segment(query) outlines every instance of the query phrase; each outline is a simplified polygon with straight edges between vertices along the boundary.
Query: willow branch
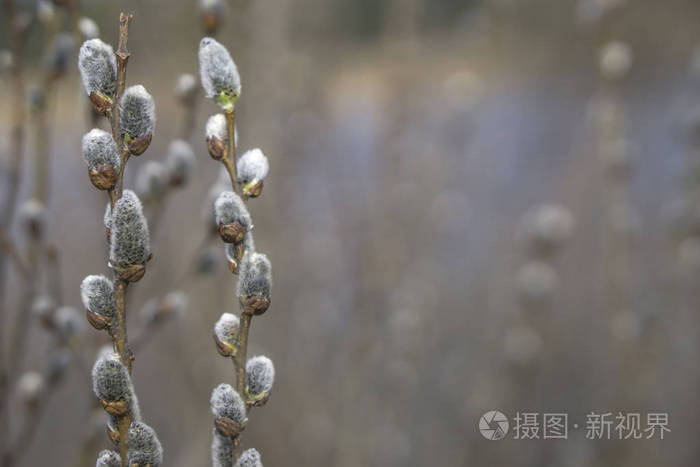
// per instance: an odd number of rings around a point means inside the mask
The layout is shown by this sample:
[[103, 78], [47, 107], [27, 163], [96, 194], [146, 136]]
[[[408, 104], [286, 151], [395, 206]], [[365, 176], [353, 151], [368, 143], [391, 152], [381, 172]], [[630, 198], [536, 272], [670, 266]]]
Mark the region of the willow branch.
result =
[[29, 280], [30, 276], [29, 270], [29, 266], [26, 264], [13, 240], [8, 234], [4, 227], [0, 226], [0, 248], [14, 263], [16, 269], [25, 280]]
[[[19, 20], [15, 9], [13, 0], [3, 0], [3, 5], [6, 23], [6, 30], [10, 32], [8, 40], [13, 59], [12, 67], [10, 71], [12, 83], [11, 102], [11, 116], [8, 176], [5, 182], [5, 196], [0, 214], [0, 225], [7, 231], [11, 225], [15, 211], [19, 185], [25, 136], [24, 122], [25, 118], [25, 109], [24, 102], [25, 90], [23, 78], [24, 49], [27, 24]], [[5, 353], [4, 338], [0, 338], [0, 349], [0, 453], [4, 452], [9, 429], [9, 418], [4, 413], [9, 403], [8, 388], [11, 380], [9, 369], [5, 367]], [[6, 278], [5, 255], [0, 255], [0, 297], [4, 297], [4, 289]], [[0, 332], [5, 332], [6, 307], [0, 304]]]
[[227, 125], [228, 141], [228, 147], [227, 156], [222, 159], [222, 161], [230, 177], [233, 189], [236, 194], [243, 198], [243, 194], [238, 182], [237, 177], [236, 159], [235, 150], [235, 132], [234, 128], [235, 114], [235, 106], [230, 110], [225, 111], [225, 116]]

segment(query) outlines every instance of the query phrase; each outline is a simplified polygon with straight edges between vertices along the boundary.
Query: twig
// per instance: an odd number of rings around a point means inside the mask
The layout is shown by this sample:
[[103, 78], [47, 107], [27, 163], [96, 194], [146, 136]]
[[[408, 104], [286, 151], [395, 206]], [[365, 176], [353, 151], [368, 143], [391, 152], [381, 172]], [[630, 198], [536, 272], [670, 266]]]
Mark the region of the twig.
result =
[[[4, 184], [6, 187], [4, 205], [0, 214], [0, 225], [8, 231], [14, 216], [21, 172], [22, 159], [25, 136], [24, 124], [25, 114], [24, 98], [25, 94], [23, 74], [25, 35], [27, 30], [27, 25], [18, 20], [13, 0], [3, 0], [7, 31], [10, 32], [8, 40], [13, 57], [11, 72], [13, 90], [11, 94], [12, 121], [10, 129], [9, 170], [8, 178]], [[9, 403], [8, 387], [11, 380], [9, 369], [5, 364], [5, 356], [4, 337], [0, 343], [0, 453], [5, 452], [5, 445], [9, 431], [9, 418], [4, 413]], [[6, 278], [5, 255], [1, 255], [0, 260], [0, 297], [4, 297], [4, 291]], [[0, 306], [0, 333], [5, 331], [6, 306]]]
[[245, 199], [237, 179], [236, 157], [235, 152], [235, 132], [234, 128], [235, 114], [235, 106], [230, 110], [225, 111], [225, 116], [227, 125], [228, 139], [228, 147], [227, 156], [221, 160], [229, 174], [234, 192], [242, 198]]
[[112, 328], [112, 335], [115, 352], [118, 353], [122, 362], [128, 369], [130, 374], [132, 369], [133, 355], [130, 350], [128, 344], [126, 322], [126, 312], [125, 301], [128, 282], [118, 279], [115, 281], [115, 296], [117, 325]]
[[126, 70], [127, 64], [130, 54], [127, 48], [128, 34], [129, 25], [133, 18], [133, 14], [126, 14], [121, 12], [119, 22], [119, 39], [118, 48], [115, 53], [117, 60], [118, 71], [117, 74], [117, 88], [111, 111], [111, 126], [114, 139], [118, 143], [123, 142], [119, 133], [119, 106], [120, 100], [125, 88], [126, 80]]
[[14, 263], [17, 270], [25, 280], [29, 280], [30, 278], [29, 268], [22, 257], [12, 239], [8, 234], [4, 227], [0, 226], [0, 247]]

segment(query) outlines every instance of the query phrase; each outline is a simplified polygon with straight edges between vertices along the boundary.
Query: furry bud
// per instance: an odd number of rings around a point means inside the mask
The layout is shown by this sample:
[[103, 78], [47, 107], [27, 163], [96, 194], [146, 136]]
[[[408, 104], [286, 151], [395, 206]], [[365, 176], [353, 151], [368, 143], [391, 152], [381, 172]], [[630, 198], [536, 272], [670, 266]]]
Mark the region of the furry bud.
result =
[[83, 136], [82, 143], [82, 155], [88, 167], [89, 176], [91, 181], [95, 187], [101, 190], [110, 190], [115, 186], [120, 163], [120, 157], [118, 147], [111, 135], [103, 130], [95, 128]]
[[76, 308], [69, 306], [59, 307], [55, 312], [52, 321], [58, 337], [64, 342], [70, 343], [84, 332], [84, 322], [79, 312]]
[[268, 259], [264, 254], [252, 252], [247, 252], [243, 256], [239, 270], [239, 280], [237, 286], [237, 294], [242, 305], [244, 313], [257, 315], [262, 314], [266, 311], [270, 304], [272, 280], [271, 273], [271, 265]]
[[39, 0], [36, 5], [37, 11], [37, 17], [43, 25], [48, 25], [55, 17], [55, 9], [53, 3], [47, 0]]
[[527, 212], [523, 220], [523, 229], [528, 246], [534, 250], [537, 254], [548, 255], [557, 252], [569, 238], [573, 233], [575, 221], [573, 217], [569, 211], [563, 207], [556, 205], [543, 204]]
[[199, 47], [199, 54], [200, 80], [207, 97], [214, 98], [217, 103], [225, 110], [231, 111], [240, 94], [241, 90], [241, 83], [239, 74], [236, 66], [234, 62], [226, 48], [214, 39], [209, 37], [201, 39]]
[[51, 382], [58, 382], [66, 374], [71, 362], [71, 351], [64, 349], [60, 349], [51, 353], [47, 366], [47, 379]]
[[212, 272], [216, 269], [218, 262], [218, 256], [217, 251], [215, 251], [213, 247], [210, 247], [200, 253], [197, 260], [196, 269], [197, 274], [208, 274]]
[[114, 416], [121, 416], [127, 413], [129, 410], [133, 396], [133, 390], [127, 368], [122, 363], [116, 354], [108, 353], [100, 357], [92, 368], [93, 389], [95, 394], [100, 400], [107, 413]]
[[189, 302], [188, 297], [184, 292], [178, 291], [172, 291], [161, 299], [153, 299], [148, 301], [145, 306], [142, 313], [147, 321], [152, 322], [160, 321], [171, 317], [175, 317], [179, 315], [184, 314]]
[[112, 47], [99, 39], [96, 38], [85, 41], [80, 48], [78, 63], [85, 90], [89, 97], [94, 107], [99, 113], [103, 114], [107, 113], [110, 109], [117, 85], [117, 69], [116, 58]]
[[32, 237], [37, 237], [41, 236], [44, 230], [46, 222], [46, 210], [43, 203], [33, 198], [30, 198], [22, 203], [19, 209], [18, 215], [20, 223], [23, 225], [28, 235]]
[[184, 73], [179, 76], [176, 83], [174, 91], [175, 97], [184, 105], [188, 105], [194, 102], [197, 94], [197, 81], [194, 75], [188, 73]]
[[100, 275], [90, 275], [83, 280], [80, 287], [81, 291], [81, 297], [83, 304], [87, 311], [87, 318], [91, 325], [97, 329], [102, 329], [110, 325], [112, 320], [116, 313], [116, 307], [114, 297], [114, 291], [112, 282], [104, 276]]
[[168, 151], [165, 164], [168, 170], [171, 185], [178, 186], [185, 184], [189, 179], [195, 165], [195, 154], [190, 144], [183, 140], [178, 139], [171, 142]]
[[30, 310], [33, 316], [35, 316], [43, 325], [47, 326], [53, 323], [53, 316], [56, 309], [56, 303], [50, 296], [42, 295], [33, 300]]
[[152, 97], [142, 85], [135, 85], [126, 89], [120, 101], [119, 119], [122, 135], [132, 155], [140, 155], [147, 149], [150, 144], [155, 124], [155, 105]]
[[128, 431], [127, 443], [128, 449], [128, 460], [127, 464], [131, 467], [155, 467], [160, 466], [163, 460], [163, 450], [155, 432], [151, 427], [141, 422], [133, 422]]
[[558, 275], [552, 266], [545, 262], [537, 261], [531, 261], [520, 267], [516, 274], [516, 286], [523, 306], [528, 309], [535, 311], [540, 310], [548, 306], [551, 301], [559, 283]]
[[228, 135], [226, 119], [224, 115], [220, 113], [214, 115], [209, 118], [206, 124], [205, 131], [207, 147], [209, 153], [212, 158], [216, 160], [221, 160], [227, 156], [228, 148]]
[[[245, 404], [238, 393], [228, 384], [222, 383], [213, 390], [210, 401], [212, 413], [218, 419], [222, 418], [227, 419], [220, 422], [217, 419], [217, 429], [221, 435], [231, 437], [236, 433], [232, 432], [239, 429], [246, 423], [246, 411]], [[229, 423], [230, 420], [233, 424]]]
[[243, 452], [234, 467], [263, 467], [260, 454], [256, 449], [250, 448]]
[[220, 235], [223, 241], [227, 243], [238, 243], [242, 241], [246, 233], [252, 229], [252, 221], [245, 204], [238, 195], [231, 191], [224, 191], [218, 197], [214, 205], [215, 209], [216, 222], [218, 226]]
[[88, 39], [94, 39], [99, 37], [100, 33], [99, 28], [96, 22], [90, 18], [86, 17], [81, 17], [78, 22], [78, 29], [84, 38]]
[[225, 5], [223, 0], [199, 0], [199, 8], [203, 26], [206, 34], [212, 35], [216, 33], [220, 26], [224, 15]]
[[237, 355], [237, 341], [239, 333], [239, 317], [229, 313], [223, 313], [214, 326], [214, 338], [219, 354], [225, 357], [231, 357]]
[[268, 398], [274, 382], [275, 370], [272, 362], [268, 357], [262, 356], [257, 356], [248, 360], [246, 364], [245, 385], [245, 392], [248, 399], [254, 401], [260, 401]]
[[158, 161], [148, 160], [141, 168], [138, 172], [136, 177], [135, 188], [139, 196], [147, 203], [158, 199], [165, 191], [167, 185], [168, 171], [164, 164]]
[[36, 405], [45, 388], [45, 381], [43, 376], [37, 372], [27, 372], [20, 377], [17, 383], [17, 392], [20, 399], [27, 406], [31, 407]]
[[243, 194], [249, 197], [256, 197], [260, 195], [263, 187], [263, 181], [266, 177], [269, 171], [269, 164], [267, 158], [259, 148], [255, 148], [244, 153], [237, 163], [237, 171], [239, 180], [242, 186]]
[[67, 69], [73, 58], [75, 44], [73, 35], [69, 33], [60, 33], [55, 38], [45, 58], [45, 66], [47, 70], [49, 70], [51, 78], [56, 79], [65, 74]]
[[219, 434], [215, 427], [213, 430], [213, 438], [211, 447], [212, 461], [212, 467], [233, 467], [234, 446], [230, 437], [225, 437]]
[[138, 281], [143, 275], [145, 271], [145, 265], [150, 256], [150, 240], [147, 222], [142, 209], [141, 202], [133, 191], [125, 190], [122, 196], [115, 204], [112, 220], [110, 254], [110, 263], [117, 273], [120, 279], [132, 282]]
[[614, 41], [604, 46], [600, 53], [600, 66], [603, 77], [610, 80], [618, 80], [623, 78], [627, 75], [632, 63], [632, 54], [630, 49], [625, 43]]
[[118, 453], [108, 450], [104, 450], [99, 453], [95, 467], [121, 467], [121, 459]]

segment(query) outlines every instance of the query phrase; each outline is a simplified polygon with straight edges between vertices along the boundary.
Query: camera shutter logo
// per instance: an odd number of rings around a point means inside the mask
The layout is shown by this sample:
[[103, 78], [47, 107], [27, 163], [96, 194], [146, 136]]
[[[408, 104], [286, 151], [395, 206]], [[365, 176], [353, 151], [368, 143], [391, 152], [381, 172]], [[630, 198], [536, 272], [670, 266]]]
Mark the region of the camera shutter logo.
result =
[[482, 416], [479, 421], [479, 429], [483, 437], [489, 440], [499, 440], [505, 437], [508, 432], [509, 424], [507, 417], [502, 413], [498, 411], [489, 411]]

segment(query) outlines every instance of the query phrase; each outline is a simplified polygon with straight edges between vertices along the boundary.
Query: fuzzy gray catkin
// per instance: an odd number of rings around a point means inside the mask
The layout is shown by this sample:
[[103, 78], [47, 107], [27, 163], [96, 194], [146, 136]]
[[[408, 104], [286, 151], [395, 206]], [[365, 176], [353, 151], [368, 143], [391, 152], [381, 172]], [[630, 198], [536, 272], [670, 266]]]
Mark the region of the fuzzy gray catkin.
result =
[[88, 275], [82, 282], [80, 287], [82, 302], [86, 309], [92, 312], [100, 315], [111, 320], [115, 315], [116, 311], [116, 307], [114, 299], [114, 290], [112, 282], [104, 276], [100, 275]]
[[164, 164], [158, 161], [148, 160], [137, 173], [135, 184], [135, 189], [138, 194], [145, 202], [149, 202], [158, 199], [164, 192], [167, 185], [168, 171]]
[[218, 113], [219, 114], [212, 115], [207, 121], [205, 128], [205, 134], [206, 138], [217, 138], [221, 140], [226, 144], [228, 140], [228, 133], [226, 121], [224, 114]]
[[89, 170], [97, 169], [103, 165], [111, 166], [115, 171], [119, 166], [119, 151], [117, 145], [112, 137], [112, 135], [103, 130], [95, 128], [83, 136], [82, 143], [82, 154]]
[[235, 102], [241, 91], [241, 80], [236, 66], [227, 49], [214, 39], [206, 37], [200, 41], [198, 57], [199, 57], [200, 80], [207, 97], [214, 97], [219, 105], [226, 110], [232, 109]]
[[261, 457], [258, 451], [254, 448], [250, 448], [243, 452], [234, 467], [262, 467]]
[[78, 311], [78, 310], [70, 306], [63, 306], [56, 309], [52, 319], [53, 326], [57, 335], [62, 341], [67, 342], [82, 334], [84, 331], [84, 319]]
[[41, 394], [46, 387], [45, 380], [41, 373], [33, 371], [22, 374], [17, 383], [16, 391], [19, 398], [24, 404], [31, 405], [37, 402]]
[[274, 383], [275, 371], [272, 361], [267, 356], [257, 356], [248, 360], [246, 364], [245, 381], [246, 391], [247, 395], [255, 399], [260, 399], [268, 395]]
[[151, 427], [141, 422], [135, 422], [130, 425], [127, 438], [128, 454], [128, 465], [146, 466], [155, 467], [161, 465], [163, 458], [163, 450], [155, 432]]
[[272, 279], [271, 272], [271, 265], [267, 257], [263, 253], [246, 252], [242, 258], [239, 273], [239, 280], [237, 286], [237, 294], [241, 302], [248, 298], [256, 296], [265, 298], [269, 300], [271, 296]]
[[78, 29], [83, 36], [87, 39], [93, 39], [99, 37], [100, 33], [99, 28], [95, 21], [90, 18], [86, 17], [81, 17], [78, 22]]
[[189, 103], [196, 97], [197, 89], [197, 81], [194, 75], [187, 73], [179, 75], [174, 89], [174, 93], [177, 99], [178, 99], [183, 103]]
[[216, 338], [220, 353], [225, 356], [230, 356], [235, 352], [237, 339], [239, 332], [239, 317], [231, 313], [223, 313], [214, 325], [214, 333]]
[[222, 383], [213, 390], [210, 401], [212, 413], [216, 417], [226, 417], [241, 425], [246, 419], [246, 412], [245, 403], [237, 392], [228, 384]]
[[133, 391], [128, 371], [119, 359], [116, 354], [110, 353], [104, 353], [96, 362], [92, 369], [93, 389], [96, 396], [100, 399], [108, 402], [131, 401], [133, 395]]
[[215, 209], [216, 223], [220, 225], [225, 224], [232, 224], [236, 222], [240, 223], [245, 230], [250, 230], [252, 227], [252, 220], [245, 204], [237, 194], [231, 191], [225, 191], [220, 193], [215, 203]]
[[167, 154], [165, 163], [170, 177], [170, 182], [175, 185], [179, 185], [187, 183], [195, 166], [196, 160], [195, 154], [190, 144], [183, 140], [179, 139], [171, 142]]
[[116, 58], [112, 47], [99, 39], [96, 38], [85, 41], [80, 48], [78, 62], [79, 68], [86, 92], [89, 96], [92, 92], [111, 98], [114, 96], [117, 84], [117, 69]]
[[104, 450], [99, 453], [95, 467], [121, 467], [121, 459], [118, 453], [108, 450]]
[[111, 229], [110, 262], [113, 267], [124, 268], [136, 265], [144, 265], [150, 254], [150, 240], [147, 222], [142, 209], [141, 202], [133, 191], [125, 190], [122, 196], [115, 204], [114, 212], [111, 217]]
[[73, 35], [69, 33], [59, 33], [55, 38], [45, 59], [45, 68], [50, 71], [52, 77], [57, 77], [63, 75], [66, 71], [73, 58], [75, 43]]
[[213, 430], [213, 436], [211, 448], [212, 462], [212, 467], [233, 467], [233, 463], [234, 447], [231, 438], [222, 436], [217, 431], [215, 427]]
[[255, 148], [245, 152], [237, 162], [237, 172], [240, 182], [247, 183], [264, 180], [268, 174], [269, 170], [269, 164], [267, 158], [259, 148]]
[[136, 139], [153, 134], [155, 123], [155, 104], [153, 98], [142, 85], [135, 85], [127, 88], [120, 100], [120, 113], [119, 118], [121, 134], [132, 139]]

